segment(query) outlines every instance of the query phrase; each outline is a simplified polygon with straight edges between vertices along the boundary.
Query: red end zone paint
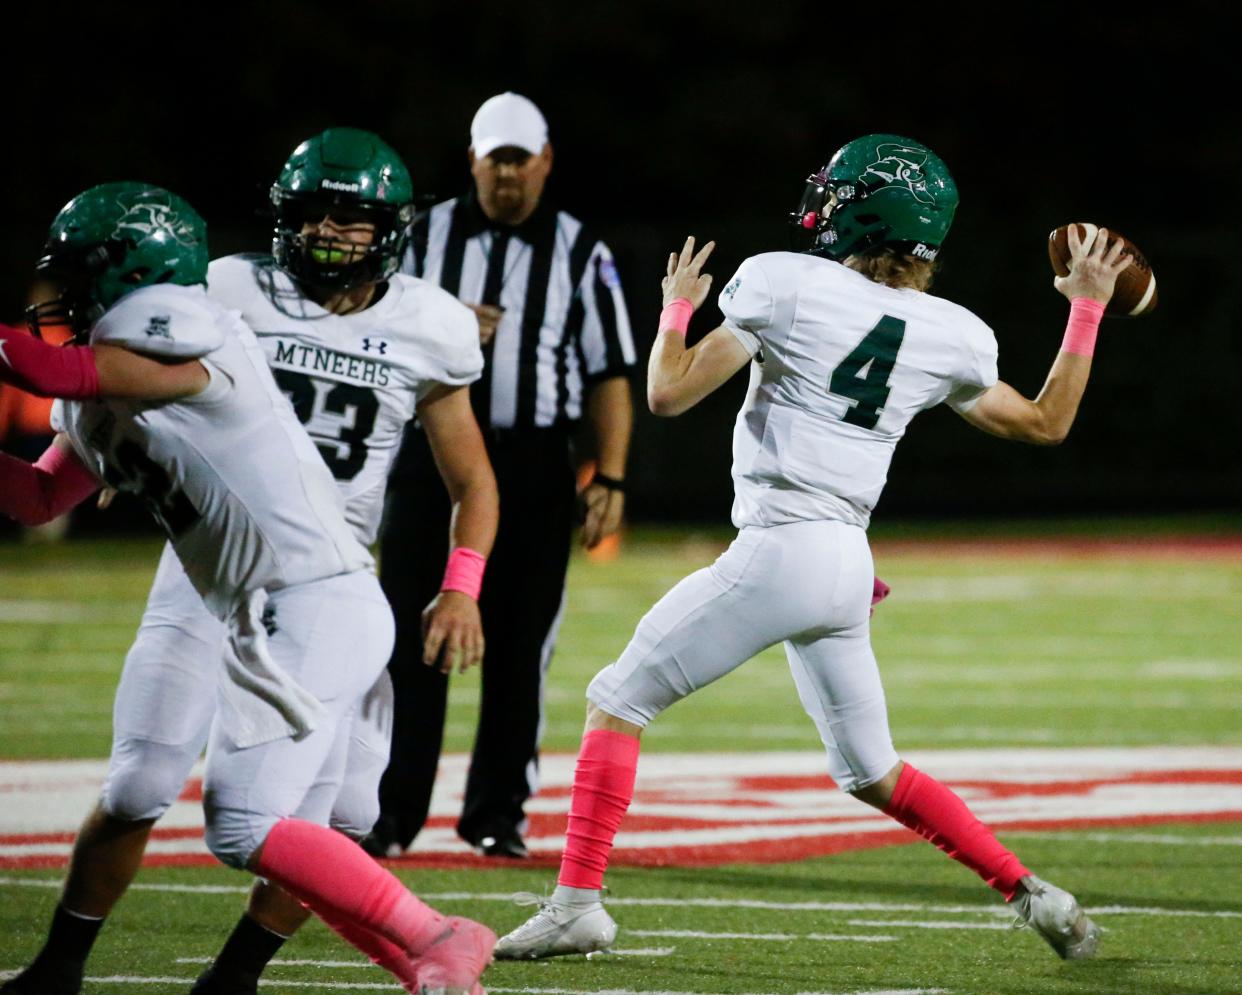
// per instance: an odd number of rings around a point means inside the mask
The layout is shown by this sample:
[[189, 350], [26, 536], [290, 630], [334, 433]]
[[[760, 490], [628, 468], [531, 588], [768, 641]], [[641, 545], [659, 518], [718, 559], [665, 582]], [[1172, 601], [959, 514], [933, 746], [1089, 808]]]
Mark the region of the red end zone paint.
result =
[[[634, 866], [704, 866], [736, 862], [778, 862], [917, 841], [917, 837], [876, 811], [841, 794], [823, 772], [819, 753], [651, 754], [641, 758], [635, 802], [618, 835], [614, 864]], [[956, 789], [982, 819], [999, 831], [1141, 826], [1174, 822], [1242, 821], [1242, 748], [1138, 748], [1134, 749], [930, 751], [912, 753], [908, 759]], [[94, 801], [105, 764], [0, 763], [0, 868], [60, 868], [67, 863], [74, 830]], [[411, 852], [397, 862], [408, 867], [495, 867], [498, 863], [477, 858], [453, 833], [464, 783], [466, 757], [446, 757], [430, 820]], [[555, 866], [562, 843], [574, 757], [556, 754], [543, 760], [544, 791], [531, 805], [527, 838], [535, 865]], [[152, 865], [209, 865], [215, 862], [203, 845], [199, 803], [202, 788], [196, 777], [153, 834], [146, 861]]]

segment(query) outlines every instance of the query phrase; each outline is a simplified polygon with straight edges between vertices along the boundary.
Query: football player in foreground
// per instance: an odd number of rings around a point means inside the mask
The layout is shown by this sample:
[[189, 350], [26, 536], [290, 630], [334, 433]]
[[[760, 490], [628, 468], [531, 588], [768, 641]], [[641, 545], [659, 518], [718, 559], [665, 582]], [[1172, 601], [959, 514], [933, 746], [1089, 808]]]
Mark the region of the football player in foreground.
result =
[[715, 563], [682, 580], [642, 619], [624, 653], [590, 682], [586, 728], [578, 759], [557, 889], [536, 914], [497, 943], [497, 958], [522, 959], [592, 951], [611, 944], [617, 928], [599, 897], [615, 834], [633, 796], [640, 734], [661, 711], [778, 642], [783, 644], [798, 694], [827, 751], [829, 773], [840, 788], [889, 815], [980, 875], [1065, 959], [1092, 957], [1099, 931], [1070, 894], [1035, 877], [947, 787], [898, 758], [892, 743], [880, 677], [870, 643], [868, 613], [874, 571], [865, 531], [897, 443], [916, 413], [945, 402], [972, 425], [1004, 438], [1051, 446], [1065, 439], [1088, 380], [1098, 322], [1126, 259], [1103, 232], [1090, 248], [1072, 239], [1073, 270], [1055, 285], [1072, 302], [1064, 340], [1039, 397], [1030, 401], [996, 377], [997, 344], [991, 329], [968, 310], [926, 293], [959, 197], [945, 164], [921, 143], [891, 135], [870, 135], [846, 144], [809, 183], [792, 223], [811, 243], [806, 253], [774, 252], [748, 258], [718, 298], [726, 320], [691, 349], [684, 344], [689, 316], [705, 301], [712, 279], [701, 271], [714, 243], [695, 253], [693, 238], [669, 258], [659, 330], [648, 364], [648, 401], [653, 414], [672, 417], [688, 410], [750, 363], [750, 387], [733, 432], [734, 522], [740, 534]]
[[[280, 885], [414, 992], [473, 993], [495, 937], [470, 920], [443, 917], [420, 902], [344, 834], [330, 830], [363, 699], [381, 677], [392, 645], [392, 616], [374, 575], [372, 558], [346, 520], [345, 504], [328, 468], [273, 380], [255, 336], [241, 320], [207, 295], [205, 226], [185, 201], [159, 188], [126, 182], [93, 188], [71, 201], [54, 222], [40, 270], [63, 289], [59, 298], [34, 310], [31, 321], [65, 321], [89, 343], [56, 350], [22, 333], [0, 333], [0, 377], [38, 393], [67, 399], [54, 413], [62, 434], [37, 465], [0, 457], [0, 509], [24, 521], [60, 514], [104, 483], [140, 495], [169, 535], [173, 554], [164, 556], [140, 639], [161, 639], [165, 667], [206, 669], [209, 679], [191, 685], [214, 702], [204, 792], [207, 844], [218, 859]], [[52, 995], [80, 990], [84, 959], [107, 911], [137, 870], [151, 817], [136, 810], [144, 798], [157, 814], [175, 798], [188, 769], [184, 755], [158, 738], [144, 741], [139, 718], [117, 738], [140, 756], [115, 753], [99, 810], [86, 820], [86, 860], [71, 877], [43, 953], [3, 991]], [[130, 704], [155, 713], [199, 706], [178, 696], [189, 685], [158, 677], [132, 685]], [[307, 250], [345, 263], [354, 252], [315, 237], [306, 238]], [[159, 716], [147, 715], [148, 735], [160, 735]], [[476, 540], [491, 542], [485, 515]], [[383, 759], [373, 766], [372, 797]]]

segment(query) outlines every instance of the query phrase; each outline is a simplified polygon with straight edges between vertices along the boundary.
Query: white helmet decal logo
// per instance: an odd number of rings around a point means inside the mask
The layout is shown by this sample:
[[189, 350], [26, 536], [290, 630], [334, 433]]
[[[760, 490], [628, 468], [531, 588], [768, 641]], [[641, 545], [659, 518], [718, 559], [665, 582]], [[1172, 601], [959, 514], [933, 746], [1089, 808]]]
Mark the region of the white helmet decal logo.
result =
[[889, 185], [904, 185], [919, 203], [935, 205], [936, 201], [928, 189], [926, 177], [922, 170], [929, 153], [925, 149], [895, 144], [880, 144], [876, 151], [877, 160], [866, 167], [863, 175], [872, 174], [881, 178]]
[[191, 225], [182, 221], [179, 216], [169, 205], [151, 201], [143, 201], [128, 205], [121, 201], [119, 205], [126, 208], [126, 213], [117, 221], [114, 235], [119, 235], [123, 232], [139, 233], [138, 240], [157, 235], [165, 235], [182, 246], [195, 246], [197, 242]]

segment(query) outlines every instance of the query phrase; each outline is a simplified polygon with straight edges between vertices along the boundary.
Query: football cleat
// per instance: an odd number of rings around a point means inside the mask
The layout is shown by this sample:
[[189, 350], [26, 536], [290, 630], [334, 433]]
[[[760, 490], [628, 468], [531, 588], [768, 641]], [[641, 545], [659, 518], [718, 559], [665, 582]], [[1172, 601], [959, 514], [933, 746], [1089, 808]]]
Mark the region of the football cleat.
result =
[[581, 905], [562, 904], [535, 896], [524, 897], [518, 901], [528, 902], [532, 900], [539, 905], [539, 911], [520, 926], [499, 940], [495, 949], [495, 958], [503, 960], [524, 960], [576, 954], [586, 954], [606, 949], [615, 939], [618, 930], [615, 922], [599, 901]]
[[242, 978], [237, 978], [227, 981], [218, 976], [213, 965], [200, 975], [188, 995], [258, 995], [258, 975], [247, 975]]
[[418, 995], [484, 995], [478, 979], [491, 962], [496, 939], [495, 933], [481, 924], [463, 917], [447, 917], [445, 931], [413, 964], [418, 987], [411, 990]]
[[38, 960], [24, 971], [0, 985], [0, 992], [4, 995], [78, 995], [82, 987], [84, 970], [82, 964], [77, 962], [63, 963], [54, 968], [41, 961]]
[[1032, 927], [1052, 948], [1064, 960], [1081, 960], [1091, 958], [1095, 955], [1101, 930], [1082, 910], [1073, 895], [1032, 875], [1022, 877], [1020, 882], [1024, 890], [1012, 902], [1018, 913], [1015, 928]]

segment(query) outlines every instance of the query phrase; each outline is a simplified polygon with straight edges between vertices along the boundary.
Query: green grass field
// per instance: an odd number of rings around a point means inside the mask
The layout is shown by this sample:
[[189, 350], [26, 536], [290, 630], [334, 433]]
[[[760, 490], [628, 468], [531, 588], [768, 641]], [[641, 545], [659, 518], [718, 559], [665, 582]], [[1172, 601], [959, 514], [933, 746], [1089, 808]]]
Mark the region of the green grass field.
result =
[[[1073, 889], [1109, 931], [1097, 962], [1063, 965], [1033, 935], [1009, 932], [1003, 907], [968, 873], [925, 844], [890, 847], [792, 863], [647, 870], [619, 868], [608, 876], [622, 932], [615, 955], [495, 966], [486, 975], [488, 991], [738, 993], [944, 992], [949, 993], [1242, 993], [1242, 823], [1169, 823], [1130, 828], [1001, 834], [1040, 874]], [[1064, 535], [1129, 538], [1233, 528], [1234, 522], [1129, 522], [1041, 526], [1049, 546], [981, 550], [960, 542], [979, 538], [978, 529], [894, 528], [876, 535], [877, 569], [895, 590], [876, 616], [874, 634], [899, 749], [1091, 746], [1242, 745], [1242, 556], [1196, 550], [1066, 552], [1053, 541]], [[0, 546], [0, 758], [101, 758], [108, 748], [111, 689], [139, 617], [159, 548], [138, 540], [43, 547]], [[719, 552], [728, 534], [662, 530], [630, 535], [621, 558], [609, 563], [574, 560], [568, 608], [548, 691], [547, 749], [573, 752], [581, 730], [584, 686], [621, 649], [638, 618], [672, 583]], [[242, 902], [243, 875], [223, 869], [150, 868], [109, 922], [89, 967], [90, 992], [183, 992], [231, 927]], [[817, 736], [801, 712], [779, 648], [668, 712], [646, 735], [645, 751], [817, 750]], [[505, 895], [549, 888], [553, 874], [539, 869], [400, 872], [410, 885], [447, 911], [476, 916], [503, 932], [526, 917]], [[390, 989], [385, 978], [315, 924], [286, 946], [264, 992]], [[57, 871], [0, 871], [0, 973], [19, 968], [38, 947], [56, 896]], [[446, 750], [469, 749], [478, 679], [468, 674], [452, 691]]]

